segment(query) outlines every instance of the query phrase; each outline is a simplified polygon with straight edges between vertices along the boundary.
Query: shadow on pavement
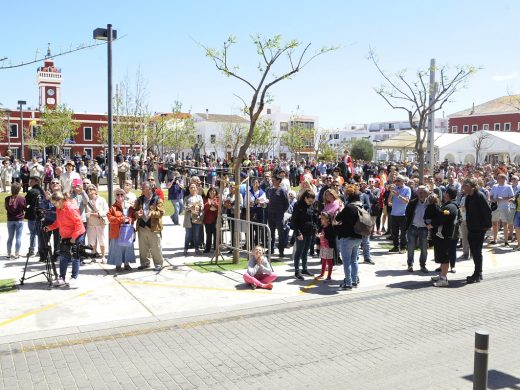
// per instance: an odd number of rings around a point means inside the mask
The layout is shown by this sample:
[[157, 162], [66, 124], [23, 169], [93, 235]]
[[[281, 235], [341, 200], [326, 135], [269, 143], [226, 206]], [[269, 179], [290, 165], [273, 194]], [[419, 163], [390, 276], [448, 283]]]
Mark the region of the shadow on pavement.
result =
[[[416, 290], [424, 288], [437, 288], [432, 285], [433, 281], [429, 280], [427, 281], [405, 281], [386, 285], [386, 287], [391, 288], [398, 288], [408, 290]], [[466, 286], [466, 280], [453, 280], [449, 279], [449, 285], [448, 289], [456, 288], [460, 288]]]
[[[520, 389], [520, 378], [515, 377], [506, 373], [496, 370], [489, 370], [488, 375], [488, 384], [487, 388], [492, 390], [505, 389]], [[473, 383], [473, 375], [469, 375], [462, 377], [467, 380]]]

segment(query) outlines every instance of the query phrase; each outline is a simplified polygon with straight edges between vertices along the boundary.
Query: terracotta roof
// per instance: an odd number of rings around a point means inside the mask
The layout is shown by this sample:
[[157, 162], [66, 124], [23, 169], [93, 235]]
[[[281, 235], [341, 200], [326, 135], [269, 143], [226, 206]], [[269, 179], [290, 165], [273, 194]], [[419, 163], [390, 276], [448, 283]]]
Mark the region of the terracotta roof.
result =
[[249, 123], [249, 121], [240, 116], [236, 115], [229, 115], [213, 114], [199, 113], [195, 113], [194, 116], [196, 121], [204, 121], [224, 123]]
[[153, 121], [161, 118], [176, 119], [187, 119], [191, 118], [191, 114], [187, 113], [184, 113], [179, 112], [175, 113], [155, 113], [155, 115], [150, 119]]
[[496, 114], [515, 113], [520, 113], [520, 95], [510, 95], [506, 96], [503, 96], [493, 100], [484, 103], [452, 114], [447, 117], [460, 117], [469, 116], [490, 115]]

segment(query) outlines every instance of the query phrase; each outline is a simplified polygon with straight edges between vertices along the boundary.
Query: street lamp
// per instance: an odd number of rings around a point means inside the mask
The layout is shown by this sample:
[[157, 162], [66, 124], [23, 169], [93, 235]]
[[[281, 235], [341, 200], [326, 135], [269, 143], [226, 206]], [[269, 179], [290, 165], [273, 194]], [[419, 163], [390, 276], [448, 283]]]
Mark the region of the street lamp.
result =
[[117, 39], [117, 30], [112, 30], [112, 25], [107, 23], [107, 28], [96, 28], [93, 32], [93, 39], [98, 40], [103, 40], [107, 41], [107, 55], [108, 75], [107, 79], [108, 87], [108, 147], [108, 181], [107, 185], [108, 195], [108, 202], [110, 206], [112, 204], [113, 186], [113, 125], [112, 102], [112, 41]]
[[25, 160], [25, 147], [24, 142], [23, 123], [23, 105], [26, 105], [26, 101], [20, 100], [18, 100], [17, 104], [18, 102], [20, 113], [20, 126], [21, 132], [20, 130], [21, 148], [21, 161]]

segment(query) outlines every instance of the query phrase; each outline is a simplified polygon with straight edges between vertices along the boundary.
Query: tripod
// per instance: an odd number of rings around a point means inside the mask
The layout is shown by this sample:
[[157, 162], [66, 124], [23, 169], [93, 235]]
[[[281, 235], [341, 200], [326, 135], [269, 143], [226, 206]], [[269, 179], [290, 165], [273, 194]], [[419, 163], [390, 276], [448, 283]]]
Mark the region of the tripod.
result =
[[52, 250], [50, 244], [50, 239], [52, 232], [47, 232], [42, 229], [42, 224], [40, 220], [38, 220], [37, 225], [37, 230], [42, 234], [39, 234], [39, 240], [41, 240], [41, 246], [40, 253], [41, 259], [45, 264], [45, 270], [37, 273], [28, 277], [26, 277], [27, 268], [30, 257], [28, 253], [26, 260], [22, 277], [20, 280], [20, 284], [23, 285], [25, 281], [32, 278], [37, 276], [42, 275], [46, 278], [49, 286], [51, 286], [53, 281], [58, 278], [55, 261], [53, 259], [52, 254]]

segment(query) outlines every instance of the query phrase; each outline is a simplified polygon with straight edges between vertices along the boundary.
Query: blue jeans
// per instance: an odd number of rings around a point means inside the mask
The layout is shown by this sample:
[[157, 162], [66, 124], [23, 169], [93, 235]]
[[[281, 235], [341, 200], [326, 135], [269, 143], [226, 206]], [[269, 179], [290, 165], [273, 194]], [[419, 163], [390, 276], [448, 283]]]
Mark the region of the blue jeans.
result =
[[346, 238], [339, 238], [339, 248], [342, 258], [345, 277], [344, 282], [347, 286], [351, 286], [353, 283], [357, 283], [358, 268], [358, 264], [357, 262], [359, 247], [361, 243], [361, 238], [354, 238], [348, 237]]
[[182, 200], [178, 199], [173, 199], [175, 200], [171, 200], [174, 210], [174, 212], [171, 216], [171, 218], [174, 224], [179, 224], [179, 214], [182, 212], [183, 208], [183, 204]]
[[[66, 275], [69, 262], [73, 263], [72, 264], [72, 272], [71, 277], [77, 279], [79, 273], [80, 263], [80, 259], [77, 254], [74, 250], [68, 251], [62, 251], [60, 247], [59, 257], [58, 255], [59, 263], [59, 277], [65, 280]], [[83, 234], [75, 241], [79, 244], [84, 244], [85, 234]]]
[[15, 254], [19, 254], [21, 245], [21, 240], [23, 229], [23, 221], [8, 221], [7, 224], [8, 231], [7, 250], [8, 254], [12, 253], [11, 252], [13, 238], [16, 236], [15, 250]]
[[188, 250], [189, 244], [192, 240], [196, 251], [199, 251], [200, 242], [200, 238], [202, 226], [202, 224], [192, 224], [192, 228], [185, 228], [185, 236], [184, 251]]
[[360, 243], [362, 249], [364, 261], [369, 261], [371, 260], [370, 249], [370, 236], [368, 235], [364, 236], [362, 236], [361, 243], [361, 245]]
[[294, 258], [293, 257], [294, 264], [295, 274], [299, 274], [300, 272], [299, 268], [300, 264], [301, 259], [303, 273], [304, 272], [308, 272], [307, 265], [307, 259], [309, 250], [314, 238], [314, 234], [310, 234], [306, 235], [303, 235], [303, 239], [299, 241], [297, 237], [295, 241], [295, 245]]
[[416, 247], [419, 246], [420, 250], [420, 254], [419, 261], [421, 268], [426, 266], [428, 243], [428, 228], [419, 228], [411, 225], [407, 231], [407, 262], [408, 266], [413, 266], [414, 262], [414, 252]]
[[35, 243], [37, 235], [38, 234], [36, 224], [36, 220], [28, 220], [28, 226], [30, 234], [30, 240], [29, 251], [34, 252], [35, 247]]

